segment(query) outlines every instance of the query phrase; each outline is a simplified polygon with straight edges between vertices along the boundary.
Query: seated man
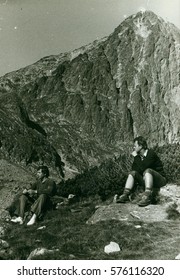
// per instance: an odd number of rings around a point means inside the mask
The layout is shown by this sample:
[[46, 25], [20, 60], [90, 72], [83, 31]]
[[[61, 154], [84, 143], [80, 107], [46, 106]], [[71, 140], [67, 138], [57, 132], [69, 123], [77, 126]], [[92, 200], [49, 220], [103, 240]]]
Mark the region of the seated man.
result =
[[140, 206], [146, 206], [152, 203], [153, 197], [157, 195], [161, 187], [165, 185], [166, 183], [165, 175], [163, 170], [163, 166], [161, 161], [157, 155], [152, 149], [148, 149], [146, 141], [142, 136], [140, 136], [134, 139], [134, 152], [131, 154], [135, 157], [132, 166], [132, 170], [129, 174], [126, 182], [123, 194], [115, 201], [118, 203], [124, 203], [129, 201], [129, 196], [135, 184], [139, 184], [139, 185], [144, 187], [145, 191], [141, 199], [138, 204]]
[[31, 206], [31, 211], [33, 214], [30, 220], [27, 224], [28, 226], [33, 225], [36, 221], [36, 220], [43, 212], [47, 206], [50, 201], [50, 197], [54, 195], [56, 191], [56, 185], [54, 181], [48, 178], [49, 176], [49, 171], [47, 167], [48, 166], [40, 166], [37, 171], [37, 175], [38, 179], [29, 189], [25, 189], [22, 194], [19, 198], [18, 205], [16, 210], [15, 213], [18, 217], [10, 220], [14, 223], [24, 224], [23, 223], [24, 215], [26, 207], [29, 203]]

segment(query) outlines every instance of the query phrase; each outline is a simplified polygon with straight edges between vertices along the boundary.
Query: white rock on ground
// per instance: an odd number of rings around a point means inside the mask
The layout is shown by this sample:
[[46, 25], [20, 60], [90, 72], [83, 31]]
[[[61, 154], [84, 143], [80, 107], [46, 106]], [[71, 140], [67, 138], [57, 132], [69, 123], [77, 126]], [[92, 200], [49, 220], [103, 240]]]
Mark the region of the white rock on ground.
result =
[[46, 229], [46, 226], [42, 226], [38, 228], [37, 229], [37, 230], [41, 230]]
[[178, 254], [175, 258], [176, 260], [180, 260], [180, 254]]
[[107, 245], [105, 246], [104, 251], [105, 253], [109, 254], [110, 253], [119, 252], [121, 250], [119, 246], [116, 242], [112, 242], [112, 241]]

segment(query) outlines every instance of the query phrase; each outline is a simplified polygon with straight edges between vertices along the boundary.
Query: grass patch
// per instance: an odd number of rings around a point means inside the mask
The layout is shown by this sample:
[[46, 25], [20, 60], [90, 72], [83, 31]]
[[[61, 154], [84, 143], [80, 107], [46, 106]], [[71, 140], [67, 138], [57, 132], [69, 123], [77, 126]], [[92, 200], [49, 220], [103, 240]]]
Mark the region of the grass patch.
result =
[[[95, 211], [95, 206], [100, 203], [109, 204], [108, 199], [112, 200], [112, 196], [116, 193], [121, 194], [123, 190], [128, 170], [129, 170], [133, 159], [128, 155], [121, 155], [118, 159], [108, 160], [99, 166], [88, 170], [72, 179], [66, 181], [58, 185], [58, 195], [66, 197], [71, 193], [76, 195], [77, 201], [75, 204], [64, 206], [56, 210], [48, 212], [44, 220], [31, 227], [8, 224], [5, 239], [10, 245], [9, 254], [2, 256], [5, 259], [13, 259], [22, 260], [27, 259], [30, 253], [35, 249], [41, 247], [51, 250], [58, 249], [52, 253], [36, 256], [36, 259], [63, 259], [67, 260], [72, 259], [93, 259], [123, 259], [173, 259], [180, 253], [180, 238], [178, 239], [179, 234], [180, 220], [175, 209], [169, 213], [170, 222], [146, 223], [138, 222], [142, 226], [138, 229], [135, 228], [136, 222], [122, 222], [114, 220], [106, 221], [91, 225], [85, 223]], [[162, 147], [157, 150], [164, 163], [166, 173], [169, 180], [179, 182], [179, 160], [180, 148], [176, 145], [172, 145], [168, 147]], [[112, 241], [117, 242], [122, 250], [117, 253], [108, 255], [104, 253], [104, 247]], [[45, 226], [44, 230], [36, 230], [41, 226]]]
[[[172, 238], [178, 236], [179, 228], [179, 221], [168, 222], [148, 224], [140, 222], [122, 222], [114, 220], [108, 221], [102, 221], [96, 224], [90, 225], [85, 223], [95, 211], [96, 200], [90, 204], [81, 202], [68, 206], [63, 206], [59, 209], [48, 212], [44, 220], [31, 227], [9, 224], [8, 223], [5, 239], [10, 245], [12, 253], [5, 258], [10, 259], [25, 260], [34, 249], [41, 247], [51, 250], [56, 249], [60, 251], [55, 251], [49, 254], [45, 254], [40, 256], [36, 256], [34, 259], [40, 259], [67, 260], [71, 259], [82, 260], [95, 260], [120, 259], [124, 260], [133, 259], [172, 259], [180, 252], [179, 241]], [[112, 241], [117, 242], [121, 248], [120, 252], [107, 255], [104, 251], [104, 247]], [[138, 224], [142, 226], [138, 230], [134, 226]], [[42, 230], [36, 230], [41, 226], [47, 226]]]

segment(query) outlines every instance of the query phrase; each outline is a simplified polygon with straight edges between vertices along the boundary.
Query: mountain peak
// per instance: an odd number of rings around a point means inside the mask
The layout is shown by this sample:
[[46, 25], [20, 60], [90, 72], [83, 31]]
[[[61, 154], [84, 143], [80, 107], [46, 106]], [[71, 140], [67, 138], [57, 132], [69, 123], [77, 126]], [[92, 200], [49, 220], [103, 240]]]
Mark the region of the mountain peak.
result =
[[147, 24], [154, 25], [158, 23], [165, 23], [167, 22], [153, 12], [149, 10], [142, 10], [138, 12], [137, 13], [132, 15], [128, 17], [125, 21], [129, 23], [132, 22], [139, 20], [139, 21], [149, 23]]
[[138, 16], [139, 15], [144, 15], [150, 17], [158, 17], [156, 18], [160, 17], [154, 13], [154, 12], [150, 10], [144, 10], [146, 9], [142, 10], [144, 9], [141, 10], [135, 14]]
[[149, 10], [142, 10], [130, 16], [123, 21], [114, 31], [111, 35], [111, 36], [116, 37], [116, 36], [120, 38], [125, 40], [129, 38], [130, 34], [133, 36], [132, 34], [136, 34], [139, 38], [139, 36], [143, 38], [143, 39], [147, 39], [151, 33], [155, 37], [161, 36], [165, 36], [169, 35], [170, 37], [174, 36], [178, 36], [179, 30], [179, 29], [172, 24], [166, 21], [162, 18], [157, 15], [153, 12]]

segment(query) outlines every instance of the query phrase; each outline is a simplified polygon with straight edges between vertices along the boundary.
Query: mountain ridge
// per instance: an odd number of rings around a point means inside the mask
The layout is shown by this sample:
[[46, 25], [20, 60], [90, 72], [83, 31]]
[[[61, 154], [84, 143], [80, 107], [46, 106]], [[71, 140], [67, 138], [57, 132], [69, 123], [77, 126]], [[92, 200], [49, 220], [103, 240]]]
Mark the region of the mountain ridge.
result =
[[[170, 144], [179, 142], [179, 123], [180, 119], [179, 104], [179, 78], [180, 32], [176, 27], [166, 22], [152, 12], [146, 11], [131, 16], [121, 23], [109, 36], [68, 53], [46, 57], [31, 65], [0, 77], [0, 94], [1, 104], [6, 104], [6, 108], [0, 108], [2, 126], [8, 120], [4, 118], [11, 112], [12, 117], [6, 126], [1, 142], [1, 153], [8, 158], [13, 154], [13, 158], [25, 165], [43, 163], [51, 165], [53, 169], [60, 168], [65, 162], [65, 169], [72, 170], [75, 174], [91, 166], [100, 164], [105, 158], [117, 156], [122, 153], [125, 147], [129, 146], [135, 136], [140, 134], [145, 136], [152, 145], [158, 143], [159, 145]], [[14, 140], [20, 145], [14, 148], [10, 140], [11, 130], [17, 132], [19, 126], [22, 130], [21, 137], [17, 136]], [[23, 146], [22, 142], [23, 134], [27, 140]], [[21, 157], [20, 155], [19, 146], [23, 147]], [[6, 133], [8, 137], [9, 147], [6, 143]], [[16, 121], [16, 126], [13, 122], [14, 117]], [[57, 165], [56, 158], [60, 157]], [[19, 103], [14, 96], [18, 96]]]

